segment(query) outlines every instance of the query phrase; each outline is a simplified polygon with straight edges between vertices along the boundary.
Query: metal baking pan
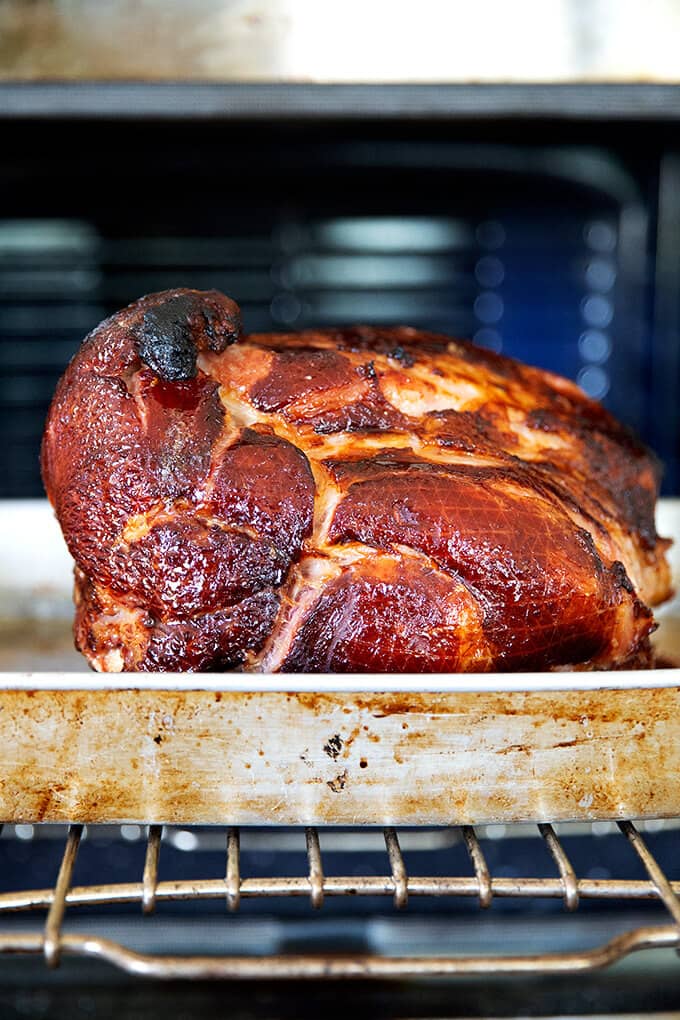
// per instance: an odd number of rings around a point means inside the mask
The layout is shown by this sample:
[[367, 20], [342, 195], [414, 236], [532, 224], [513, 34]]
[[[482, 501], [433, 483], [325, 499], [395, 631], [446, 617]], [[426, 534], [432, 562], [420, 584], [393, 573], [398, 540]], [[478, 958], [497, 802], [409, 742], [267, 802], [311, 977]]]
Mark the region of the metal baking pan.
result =
[[[71, 648], [70, 562], [49, 507], [44, 502], [0, 503], [0, 734], [0, 819], [7, 821], [274, 824], [433, 825], [660, 817], [680, 815], [680, 668], [633, 672], [409, 675], [92, 674]], [[680, 604], [677, 599], [659, 611], [659, 652], [673, 659], [680, 651]], [[680, 538], [680, 499], [660, 502], [659, 531]], [[677, 549], [672, 553], [675, 578], [680, 575]]]

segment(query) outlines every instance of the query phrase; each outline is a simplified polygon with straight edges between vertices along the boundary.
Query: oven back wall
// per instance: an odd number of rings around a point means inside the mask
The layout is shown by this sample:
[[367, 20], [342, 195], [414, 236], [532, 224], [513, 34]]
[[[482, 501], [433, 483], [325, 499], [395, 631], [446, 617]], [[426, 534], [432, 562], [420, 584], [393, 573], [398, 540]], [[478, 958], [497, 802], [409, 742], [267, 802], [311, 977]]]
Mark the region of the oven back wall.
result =
[[649, 441], [666, 463], [665, 492], [679, 489], [677, 382], [680, 259], [673, 230], [678, 161], [666, 148], [663, 128], [652, 125], [568, 128], [534, 122], [531, 126], [394, 124], [334, 125], [176, 121], [159, 123], [18, 120], [3, 124], [4, 152], [0, 167], [0, 498], [22, 498], [42, 495], [37, 454], [46, 410], [57, 379], [85, 334], [104, 317], [144, 293], [176, 286], [219, 288], [240, 302], [248, 331], [360, 322], [411, 325], [451, 333], [574, 378]]

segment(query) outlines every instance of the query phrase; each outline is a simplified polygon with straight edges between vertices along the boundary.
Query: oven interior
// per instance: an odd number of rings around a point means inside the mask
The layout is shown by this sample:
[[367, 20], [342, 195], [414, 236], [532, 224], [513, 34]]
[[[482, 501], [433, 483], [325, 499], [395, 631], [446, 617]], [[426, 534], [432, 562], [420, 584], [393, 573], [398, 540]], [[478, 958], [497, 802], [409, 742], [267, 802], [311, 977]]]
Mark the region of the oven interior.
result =
[[[217, 287], [240, 302], [247, 330], [283, 330], [355, 322], [405, 324], [450, 333], [567, 375], [644, 437], [664, 463], [663, 493], [676, 496], [680, 485], [680, 161], [673, 122], [650, 115], [608, 120], [606, 108], [592, 118], [475, 118], [382, 117], [378, 102], [372, 116], [254, 117], [134, 116], [5, 116], [0, 171], [0, 497], [6, 501], [42, 498], [37, 454], [45, 412], [57, 379], [85, 333], [107, 315], [142, 294], [175, 286]], [[76, 936], [96, 932], [142, 953], [246, 955], [314, 954], [408, 956], [567, 952], [595, 947], [634, 927], [675, 923], [628, 834], [609, 822], [557, 828], [557, 846], [535, 827], [483, 827], [472, 836], [497, 887], [486, 904], [484, 874], [461, 830], [401, 830], [397, 840], [409, 887], [408, 904], [395, 903], [403, 876], [381, 829], [323, 830], [317, 849], [303, 829], [242, 830], [239, 871], [252, 890], [231, 913], [225, 890], [204, 897], [153, 894], [142, 878], [158, 852], [158, 888], [201, 880], [224, 884], [229, 865], [228, 818], [223, 829], [95, 827], [83, 832], [70, 884], [75, 887], [134, 885], [127, 901], [68, 907], [63, 932]], [[520, 973], [426, 979], [415, 974], [358, 985], [353, 1008], [372, 1016], [563, 1014], [668, 1010], [678, 1006], [677, 956], [671, 942], [582, 977]], [[302, 996], [297, 982], [147, 983], [102, 961], [64, 958], [60, 970], [48, 975], [41, 961], [0, 957], [7, 1015], [58, 1015], [68, 1000], [71, 1015], [136, 1015], [161, 1006], [171, 1018], [225, 1009], [225, 1015], [339, 1015], [349, 1001], [319, 976]], [[73, 836], [61, 827], [16, 824], [9, 819], [0, 839], [0, 909], [20, 890], [54, 890]], [[679, 880], [676, 821], [641, 822], [637, 830], [667, 877]], [[326, 876], [346, 877], [316, 910], [311, 874], [315, 860]], [[41, 932], [52, 892], [40, 909], [8, 918], [19, 934]], [[68, 643], [69, 620], [32, 620], [62, 650]], [[609, 888], [612, 895], [581, 895], [575, 912], [564, 860], [590, 889]], [[7, 656], [15, 622], [3, 621]], [[145, 895], [156, 913], [140, 920]], [[439, 889], [435, 877], [457, 880]]]

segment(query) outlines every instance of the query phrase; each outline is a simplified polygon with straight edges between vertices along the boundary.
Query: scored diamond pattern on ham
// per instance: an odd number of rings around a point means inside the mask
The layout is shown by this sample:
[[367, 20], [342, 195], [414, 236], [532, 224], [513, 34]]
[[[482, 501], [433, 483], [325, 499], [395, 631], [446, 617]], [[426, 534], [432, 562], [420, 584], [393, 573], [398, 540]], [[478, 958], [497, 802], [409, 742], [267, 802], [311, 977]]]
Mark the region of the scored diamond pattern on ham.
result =
[[643, 666], [651, 664], [652, 607], [670, 594], [669, 568], [653, 523], [660, 471], [652, 455], [606, 412], [567, 380], [446, 337], [406, 328], [367, 327], [242, 336], [238, 306], [220, 293], [176, 290], [144, 297], [101, 324], [87, 337], [59, 383], [49, 414], [42, 449], [43, 480], [76, 564], [76, 644], [97, 671], [220, 671], [442, 672]]

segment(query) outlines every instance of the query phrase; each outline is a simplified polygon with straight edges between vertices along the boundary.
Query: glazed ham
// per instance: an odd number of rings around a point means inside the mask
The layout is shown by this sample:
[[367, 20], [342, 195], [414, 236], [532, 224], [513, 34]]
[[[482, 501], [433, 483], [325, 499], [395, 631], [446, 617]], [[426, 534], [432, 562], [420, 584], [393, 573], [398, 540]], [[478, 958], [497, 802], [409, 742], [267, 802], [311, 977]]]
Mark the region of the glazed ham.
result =
[[649, 452], [573, 383], [459, 341], [407, 328], [357, 328], [241, 337], [238, 307], [218, 292], [175, 290], [145, 297], [102, 323], [88, 336], [61, 380], [49, 413], [42, 450], [43, 479], [75, 563], [76, 645], [99, 671], [401, 671], [424, 672], [617, 668], [650, 665], [651, 607], [669, 595], [669, 570], [653, 523], [659, 471]]

